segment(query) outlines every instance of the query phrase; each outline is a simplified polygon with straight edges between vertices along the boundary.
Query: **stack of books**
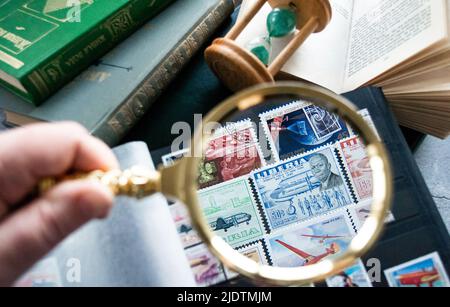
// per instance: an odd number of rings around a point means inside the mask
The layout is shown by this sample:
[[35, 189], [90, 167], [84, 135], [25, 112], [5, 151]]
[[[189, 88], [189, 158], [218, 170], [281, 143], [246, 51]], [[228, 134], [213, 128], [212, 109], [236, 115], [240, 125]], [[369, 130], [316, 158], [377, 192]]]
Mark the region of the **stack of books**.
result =
[[219, 26], [232, 12], [235, 6], [233, 0], [154, 0], [120, 0], [116, 1], [102, 0], [84, 0], [76, 2], [53, 0], [0, 0], [0, 86], [0, 108], [5, 111], [7, 123], [14, 125], [23, 125], [29, 123], [43, 121], [73, 120], [82, 124], [94, 135], [100, 138], [114, 146], [141, 117], [169, 83]]
[[[331, 22], [324, 31], [311, 35], [284, 67], [279, 77], [283, 78], [288, 77], [300, 78], [321, 85], [338, 93], [344, 93], [366, 85], [373, 85], [381, 87], [397, 119], [401, 125], [442, 138], [448, 137], [450, 130], [450, 52], [450, 3], [445, 0], [421, 0], [399, 1], [395, 0], [375, 1], [349, 0], [330, 0], [333, 14]], [[267, 3], [237, 40], [244, 47], [253, 39], [264, 35], [266, 18], [272, 8]], [[273, 39], [272, 60], [286, 44], [286, 40]], [[243, 0], [240, 16], [249, 10], [252, 0]]]

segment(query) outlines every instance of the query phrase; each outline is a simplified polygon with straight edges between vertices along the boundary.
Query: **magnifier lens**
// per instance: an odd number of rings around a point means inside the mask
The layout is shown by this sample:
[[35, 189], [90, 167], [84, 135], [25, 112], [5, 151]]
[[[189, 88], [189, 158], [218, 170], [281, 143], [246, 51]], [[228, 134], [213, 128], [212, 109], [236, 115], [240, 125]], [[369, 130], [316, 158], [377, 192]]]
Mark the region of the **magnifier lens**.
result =
[[[222, 238], [220, 245], [226, 244], [253, 262], [241, 262], [237, 265], [261, 274], [261, 265], [286, 268], [295, 268], [311, 266], [324, 262], [328, 264], [314, 270], [305, 271], [305, 278], [325, 272], [351, 248], [352, 240], [362, 227], [371, 210], [373, 198], [373, 177], [372, 166], [364, 139], [359, 136], [358, 129], [348, 119], [335, 113], [325, 106], [333, 106], [329, 102], [310, 99], [294, 95], [249, 96], [236, 108], [221, 111], [220, 122], [203, 122], [203, 144], [201, 161], [198, 166], [198, 203], [211, 235]], [[366, 109], [358, 113], [373, 128], [372, 120]], [[353, 267], [354, 277], [361, 279], [365, 273], [360, 266], [357, 273]], [[284, 270], [285, 277], [299, 276], [297, 272]], [[223, 251], [218, 253], [227, 261], [234, 257]], [[268, 275], [273, 273], [270, 268], [265, 268]]]

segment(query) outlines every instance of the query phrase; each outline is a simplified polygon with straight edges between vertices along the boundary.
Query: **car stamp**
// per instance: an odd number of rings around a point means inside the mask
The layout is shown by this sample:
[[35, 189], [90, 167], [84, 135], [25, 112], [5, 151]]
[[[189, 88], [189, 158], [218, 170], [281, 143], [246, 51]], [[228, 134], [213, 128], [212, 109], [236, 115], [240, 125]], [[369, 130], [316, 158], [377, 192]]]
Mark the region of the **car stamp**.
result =
[[206, 245], [202, 244], [186, 249], [185, 252], [188, 260], [196, 282], [198, 286], [208, 286], [216, 284], [225, 281], [226, 277], [224, 272], [224, 268], [217, 258], [216, 258], [211, 254]]
[[383, 271], [390, 287], [450, 287], [449, 279], [444, 266], [437, 252], [432, 253]]
[[216, 132], [212, 139], [208, 143], [207, 147], [204, 154], [204, 158], [199, 168], [199, 173], [198, 182], [200, 189], [234, 179], [249, 174], [252, 170], [257, 169], [265, 165], [264, 155], [262, 154], [255, 131], [250, 121], [244, 121], [236, 124], [230, 124]]
[[237, 247], [256, 240], [260, 239], [264, 233], [264, 228], [258, 213], [256, 204], [247, 178], [239, 178], [234, 180], [199, 191], [199, 200], [206, 218], [212, 230], [214, 231], [233, 247]]
[[257, 192], [270, 226], [272, 230], [315, 217], [352, 203], [352, 197], [334, 153], [330, 147], [326, 147], [307, 154], [298, 156], [290, 159], [264, 168], [253, 173], [252, 176]]
[[195, 229], [193, 228], [187, 207], [183, 204], [179, 202], [176, 202], [169, 206], [170, 211], [176, 227], [183, 246], [185, 248], [201, 243], [202, 241]]
[[263, 129], [268, 139], [275, 160], [282, 160], [318, 148], [327, 144], [333, 144], [338, 141], [346, 138], [351, 135], [347, 126], [343, 121], [338, 119], [334, 114], [331, 114], [325, 110], [305, 102], [297, 101], [282, 107], [260, 114], [260, 118]]
[[339, 142], [339, 148], [343, 156], [345, 165], [350, 176], [354, 187], [357, 193], [359, 200], [364, 200], [372, 197], [373, 184], [372, 183], [372, 170], [370, 166], [365, 146], [359, 137], [356, 136], [351, 138], [343, 140]]
[[361, 260], [358, 260], [355, 264], [347, 268], [338, 274], [333, 276], [326, 279], [326, 284], [330, 287], [338, 287], [342, 288], [355, 287], [372, 287], [372, 284], [365, 268]]
[[346, 251], [355, 233], [345, 213], [339, 211], [336, 215], [324, 217], [305, 223], [298, 224], [282, 232], [278, 232], [271, 235], [267, 238], [269, 254], [274, 266], [287, 267], [295, 267], [314, 264], [334, 255], [338, 255]]

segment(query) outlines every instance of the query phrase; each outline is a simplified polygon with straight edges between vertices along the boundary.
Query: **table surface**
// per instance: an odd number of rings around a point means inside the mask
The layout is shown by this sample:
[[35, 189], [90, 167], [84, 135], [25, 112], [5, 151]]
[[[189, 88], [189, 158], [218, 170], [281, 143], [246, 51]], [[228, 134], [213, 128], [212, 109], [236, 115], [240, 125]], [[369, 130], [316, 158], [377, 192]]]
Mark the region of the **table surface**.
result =
[[430, 191], [442, 217], [447, 228], [450, 233], [450, 175], [450, 138], [446, 140], [441, 140], [431, 136], [427, 136], [421, 145], [417, 149], [414, 154], [417, 163], [420, 169]]

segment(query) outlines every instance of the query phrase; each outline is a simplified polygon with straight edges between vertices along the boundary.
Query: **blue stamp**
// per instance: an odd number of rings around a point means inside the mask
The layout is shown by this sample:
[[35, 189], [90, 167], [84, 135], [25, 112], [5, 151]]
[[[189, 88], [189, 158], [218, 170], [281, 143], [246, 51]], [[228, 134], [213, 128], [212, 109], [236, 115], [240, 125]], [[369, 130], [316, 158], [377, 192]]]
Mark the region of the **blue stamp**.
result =
[[295, 102], [283, 107], [264, 113], [260, 115], [261, 121], [275, 157], [281, 160], [288, 158], [292, 156], [316, 149], [326, 144], [334, 143], [350, 136], [349, 130], [346, 124], [334, 114], [332, 114], [321, 108], [314, 105], [299, 102]]
[[271, 228], [274, 230], [287, 225], [315, 217], [352, 203], [352, 199], [342, 173], [331, 148], [324, 148], [311, 153], [296, 157], [280, 163], [275, 164], [253, 173], [253, 178], [255, 186]]

